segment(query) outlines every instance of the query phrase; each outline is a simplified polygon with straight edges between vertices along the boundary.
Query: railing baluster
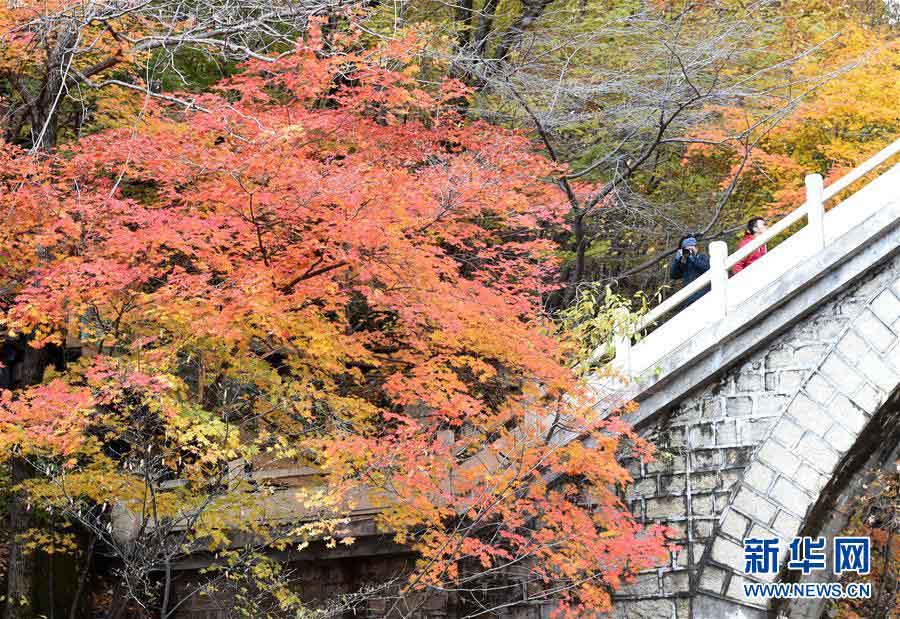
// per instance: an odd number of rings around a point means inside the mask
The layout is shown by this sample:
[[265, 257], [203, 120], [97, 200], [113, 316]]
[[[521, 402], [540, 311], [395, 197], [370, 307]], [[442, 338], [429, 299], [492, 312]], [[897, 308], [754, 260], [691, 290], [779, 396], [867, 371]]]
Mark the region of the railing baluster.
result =
[[805, 177], [805, 182], [807, 194], [808, 214], [808, 226], [810, 230], [812, 241], [812, 249], [813, 253], [824, 249], [825, 245], [824, 222], [824, 202], [823, 198], [824, 186], [823, 177], [819, 174], [810, 174]]
[[614, 338], [615, 355], [614, 366], [626, 376], [630, 375], [631, 369], [631, 349], [632, 345], [630, 336], [626, 335], [619, 335]]
[[628, 311], [623, 308], [618, 308], [614, 313], [615, 326], [617, 333], [613, 340], [613, 344], [615, 349], [615, 355], [614, 364], [625, 376], [629, 376], [631, 371], [631, 335], [628, 323]]
[[713, 312], [717, 320], [725, 317], [727, 310], [727, 282], [728, 276], [726, 266], [726, 260], [728, 253], [727, 244], [723, 241], [714, 241], [709, 244], [711, 293], [713, 297]]

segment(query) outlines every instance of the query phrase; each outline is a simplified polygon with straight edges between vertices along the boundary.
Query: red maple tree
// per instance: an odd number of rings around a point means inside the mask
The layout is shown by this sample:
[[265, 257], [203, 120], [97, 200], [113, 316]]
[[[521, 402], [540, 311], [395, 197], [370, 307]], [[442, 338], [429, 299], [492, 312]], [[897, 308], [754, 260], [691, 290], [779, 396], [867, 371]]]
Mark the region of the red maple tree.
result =
[[[403, 590], [470, 591], [497, 574], [518, 574], [532, 600], [560, 599], [559, 612], [574, 617], [609, 608], [611, 587], [665, 557], [663, 529], [639, 526], [616, 493], [630, 479], [614, 458], [623, 438], [640, 450], [646, 447], [615, 417], [608, 419], [576, 402], [587, 400], [539, 303], [558, 265], [544, 231], [567, 211], [556, 188], [540, 180], [557, 172], [522, 135], [484, 123], [464, 121], [447, 103], [468, 93], [452, 79], [425, 91], [403, 69], [414, 61], [414, 40], [372, 50], [347, 41], [345, 53], [322, 56], [314, 32], [296, 51], [274, 63], [252, 62], [197, 102], [204, 111], [188, 113], [151, 105], [138, 125], [84, 138], [53, 158], [38, 161], [3, 146], [7, 218], [0, 275], [7, 293], [0, 321], [9, 332], [30, 336], [32, 346], [59, 344], [76, 335], [90, 353], [41, 385], [0, 398], [0, 437], [5, 453], [24, 454], [41, 472], [29, 487], [34, 501], [78, 521], [85, 505], [124, 504], [148, 533], [194, 506], [222, 505], [251, 489], [221, 483], [234, 461], [302, 464], [315, 482], [296, 500], [299, 525], [288, 537], [353, 542], [342, 521], [363, 505], [378, 507], [377, 524], [421, 556]], [[237, 519], [228, 507], [190, 521], [192, 543], [225, 550], [233, 545], [228, 531], [261, 527], [259, 519]], [[191, 544], [156, 549], [151, 565], [167, 565], [191, 550]], [[167, 593], [141, 601], [168, 615], [173, 602]], [[596, 448], [564, 438], [593, 436]], [[175, 476], [186, 485], [163, 484]]]

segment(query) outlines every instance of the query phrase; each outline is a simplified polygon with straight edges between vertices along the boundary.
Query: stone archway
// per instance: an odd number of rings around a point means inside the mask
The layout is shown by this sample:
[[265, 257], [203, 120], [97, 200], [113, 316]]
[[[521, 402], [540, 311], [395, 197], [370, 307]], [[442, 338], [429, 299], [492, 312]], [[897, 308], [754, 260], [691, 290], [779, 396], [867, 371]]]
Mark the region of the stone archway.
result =
[[775, 535], [785, 540], [813, 526], [834, 488], [846, 487], [845, 475], [859, 468], [859, 455], [900, 379], [900, 254], [893, 252], [771, 336], [651, 417], [639, 421], [637, 429], [660, 445], [664, 456], [652, 463], [625, 461], [635, 480], [625, 499], [640, 520], [666, 523], [675, 529], [682, 550], [669, 564], [647, 572], [618, 592], [614, 617], [625, 619], [757, 619], [772, 615], [765, 601], [761, 604], [743, 599], [743, 538], [751, 534]]
[[848, 477], [873, 453], [874, 437], [881, 436], [896, 417], [893, 394], [900, 381], [900, 279], [891, 277], [852, 320], [843, 327], [841, 334], [787, 402], [776, 423], [756, 449], [719, 520], [712, 539], [707, 546], [700, 564], [695, 617], [765, 617], [768, 606], [764, 600], [744, 598], [743, 583], [751, 582], [745, 574], [742, 541], [745, 537], [780, 537], [782, 551], [796, 534], [813, 533], [835, 496], [849, 483]]

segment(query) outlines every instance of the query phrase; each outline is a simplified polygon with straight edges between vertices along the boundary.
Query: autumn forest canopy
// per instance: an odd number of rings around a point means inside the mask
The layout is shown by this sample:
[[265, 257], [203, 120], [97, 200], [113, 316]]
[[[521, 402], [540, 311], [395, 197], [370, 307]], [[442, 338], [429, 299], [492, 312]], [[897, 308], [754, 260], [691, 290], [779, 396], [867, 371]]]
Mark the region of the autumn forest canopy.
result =
[[[670, 249], [688, 231], [734, 244], [748, 217], [785, 214], [802, 200], [805, 173], [840, 176], [900, 134], [900, 45], [896, 5], [875, 0], [722, 2], [547, 0], [210, 2], [22, 2], [0, 7], [0, 444], [5, 617], [176, 617], [201, 599], [226, 598], [235, 617], [341, 617], [370, 611], [412, 618], [437, 596], [452, 600], [459, 617], [484, 616], [515, 603], [555, 600], [560, 617], [609, 610], [613, 590], [677, 552], [670, 529], [634, 518], [622, 497], [631, 480], [619, 457], [652, 458], [653, 448], [616, 416], [600, 418], [582, 382], [586, 357], [609, 337], [616, 307], [661, 293]], [[287, 557], [349, 555], [372, 539], [401, 559], [335, 595], [309, 597]]]

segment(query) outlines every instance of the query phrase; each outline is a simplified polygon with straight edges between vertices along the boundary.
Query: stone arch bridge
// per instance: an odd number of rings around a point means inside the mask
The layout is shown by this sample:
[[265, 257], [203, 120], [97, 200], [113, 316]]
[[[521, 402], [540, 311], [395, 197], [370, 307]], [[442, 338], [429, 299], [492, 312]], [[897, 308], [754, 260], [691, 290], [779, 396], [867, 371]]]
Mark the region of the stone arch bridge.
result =
[[[627, 462], [635, 481], [626, 498], [638, 519], [666, 523], [677, 531], [682, 549], [669, 564], [646, 573], [619, 592], [614, 615], [621, 619], [761, 619], [766, 617], [819, 618], [825, 603], [812, 600], [789, 604], [744, 597], [745, 565], [742, 540], [749, 537], [780, 538], [783, 552], [794, 535], [832, 535], [846, 524], [846, 506], [872, 471], [897, 458], [900, 433], [900, 163], [827, 212], [821, 206], [870, 168], [823, 191], [820, 177], [807, 177], [808, 201], [765, 238], [770, 238], [806, 215], [809, 224], [730, 280], [724, 270], [754, 248], [727, 257], [724, 245], [712, 244], [710, 276], [679, 295], [710, 285], [712, 290], [633, 347], [628, 336], [617, 341], [617, 365], [634, 380], [626, 385], [595, 379], [599, 407], [606, 407], [625, 394], [641, 405], [629, 421], [659, 446], [662, 454], [654, 463]], [[784, 570], [785, 552], [781, 553], [778, 581], [799, 573]], [[883, 152], [881, 162], [900, 150], [900, 140]], [[830, 556], [828, 570], [811, 574], [828, 581], [831, 572]]]

